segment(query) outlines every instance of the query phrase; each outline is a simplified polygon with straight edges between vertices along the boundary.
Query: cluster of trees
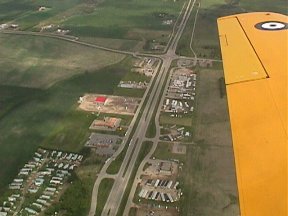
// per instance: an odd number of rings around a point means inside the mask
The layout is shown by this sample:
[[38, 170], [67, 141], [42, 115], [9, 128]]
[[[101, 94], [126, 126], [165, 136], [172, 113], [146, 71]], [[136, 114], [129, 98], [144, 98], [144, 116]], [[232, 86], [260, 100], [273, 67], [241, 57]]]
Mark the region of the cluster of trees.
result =
[[[45, 215], [54, 215], [54, 212], [65, 212], [65, 216], [86, 216], [87, 214], [87, 209], [89, 209], [90, 193], [89, 189], [86, 184], [79, 179], [78, 179], [76, 175], [72, 177], [74, 180], [68, 188], [61, 197], [59, 202], [54, 204], [45, 211]], [[74, 179], [77, 178], [76, 180]]]

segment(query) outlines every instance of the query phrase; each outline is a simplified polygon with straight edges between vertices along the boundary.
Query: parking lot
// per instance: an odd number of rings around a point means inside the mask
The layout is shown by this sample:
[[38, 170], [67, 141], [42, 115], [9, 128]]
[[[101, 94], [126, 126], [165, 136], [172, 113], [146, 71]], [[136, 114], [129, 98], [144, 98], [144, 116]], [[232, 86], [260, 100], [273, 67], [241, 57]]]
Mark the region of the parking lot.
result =
[[91, 94], [87, 94], [82, 97], [80, 97], [78, 103], [80, 103], [79, 108], [86, 111], [102, 113], [122, 114], [125, 115], [134, 115], [139, 104], [141, 100], [140, 98], [125, 97], [119, 96], [105, 95]]
[[121, 142], [121, 138], [118, 136], [106, 134], [96, 133], [91, 133], [91, 134], [88, 141], [86, 142], [85, 146], [89, 147], [96, 148], [96, 153], [101, 156], [109, 156], [113, 155], [117, 148], [119, 143]]
[[150, 200], [172, 203], [179, 200], [181, 195], [181, 191], [179, 188], [179, 182], [168, 179], [164, 179], [156, 178], [158, 179], [151, 178], [147, 178], [149, 179], [143, 179], [141, 183], [140, 184], [141, 189], [139, 193], [138, 194], [139, 198]]
[[177, 117], [177, 113], [186, 114], [194, 111], [194, 102], [196, 94], [196, 87], [197, 75], [192, 70], [184, 68], [180, 68], [182, 69], [176, 69], [172, 74], [167, 92], [166, 91], [166, 96], [162, 109], [163, 111], [168, 113], [172, 113], [173, 117]]

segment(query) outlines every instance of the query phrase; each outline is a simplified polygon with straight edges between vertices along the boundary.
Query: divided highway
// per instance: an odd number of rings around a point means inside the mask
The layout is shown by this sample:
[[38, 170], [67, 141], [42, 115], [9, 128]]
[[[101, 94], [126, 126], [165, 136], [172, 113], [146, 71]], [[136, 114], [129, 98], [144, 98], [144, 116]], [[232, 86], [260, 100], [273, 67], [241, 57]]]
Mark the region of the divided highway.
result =
[[[157, 142], [160, 134], [159, 122], [158, 121], [162, 103], [164, 99], [164, 95], [161, 95], [163, 87], [167, 87], [166, 76], [167, 78], [172, 61], [178, 59], [194, 59], [202, 60], [197, 57], [194, 51], [195, 57], [191, 57], [179, 56], [175, 54], [176, 48], [189, 19], [191, 13], [195, 5], [197, 0], [189, 0], [183, 7], [177, 20], [177, 26], [175, 25], [173, 29], [172, 36], [166, 49], [165, 53], [158, 55], [133, 52], [113, 49], [80, 41], [76, 37], [70, 36], [63, 36], [55, 34], [37, 32], [15, 31], [0, 31], [3, 34], [29, 35], [53, 38], [56, 39], [63, 40], [81, 45], [106, 51], [139, 57], [153, 57], [161, 60], [158, 65], [148, 87], [138, 108], [133, 118], [129, 128], [121, 146], [112, 157], [111, 160], [104, 164], [95, 182], [92, 194], [91, 205], [89, 213], [89, 216], [95, 216], [97, 204], [97, 198], [99, 186], [102, 180], [106, 178], [113, 178], [115, 181], [103, 210], [102, 216], [115, 216], [117, 213], [136, 161], [143, 141], [146, 140], [145, 135], [150, 123], [152, 119], [154, 110], [157, 110], [155, 122], [156, 126], [156, 138], [152, 139], [153, 143], [153, 147], [139, 168], [142, 169], [146, 161], [153, 152], [157, 146]], [[137, 127], [132, 137], [125, 156], [118, 173], [114, 175], [107, 174], [106, 170], [114, 159], [118, 156], [128, 143], [131, 132], [132, 133], [134, 125]], [[128, 215], [129, 208], [132, 203], [133, 196], [136, 189], [134, 184], [133, 186], [128, 199], [124, 215]], [[194, 25], [192, 36], [193, 37], [195, 26], [195, 22]], [[140, 115], [141, 117], [138, 124], [137, 120]], [[138, 171], [136, 177], [139, 177], [139, 169]], [[220, 60], [215, 60], [209, 59], [213, 61], [222, 61]], [[200, 5], [199, 3], [198, 8], [199, 10]]]
[[[106, 203], [102, 212], [102, 216], [106, 216], [111, 215], [113, 216], [117, 214], [122, 199], [128, 183], [130, 178], [141, 147], [142, 143], [145, 139], [145, 135], [148, 128], [149, 124], [152, 119], [154, 110], [158, 108], [162, 104], [159, 104], [159, 100], [162, 96], [161, 93], [163, 88], [165, 84], [165, 79], [168, 74], [172, 61], [179, 58], [175, 53], [177, 47], [178, 41], [179, 41], [187, 23], [192, 10], [195, 4], [196, 0], [189, 0], [181, 21], [178, 27], [178, 29], [167, 50], [166, 54], [159, 56], [162, 60], [162, 64], [157, 77], [155, 83], [152, 87], [152, 91], [149, 96], [147, 104], [145, 105], [143, 113], [141, 113], [142, 117], [139, 122], [136, 130], [133, 136], [129, 146], [125, 157], [118, 173], [115, 177], [115, 181], [108, 198]], [[89, 216], [95, 215], [94, 209], [91, 209]]]

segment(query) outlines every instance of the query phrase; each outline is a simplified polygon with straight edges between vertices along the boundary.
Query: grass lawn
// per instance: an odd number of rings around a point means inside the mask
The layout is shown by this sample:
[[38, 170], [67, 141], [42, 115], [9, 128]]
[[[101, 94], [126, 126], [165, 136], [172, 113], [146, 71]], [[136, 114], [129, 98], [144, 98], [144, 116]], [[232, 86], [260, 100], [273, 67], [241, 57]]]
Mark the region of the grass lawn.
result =
[[[47, 1], [43, 0], [34, 0], [36, 1], [24, 0], [20, 1], [14, 0], [5, 0], [0, 2], [0, 19], [1, 23], [7, 22], [11, 22], [19, 24], [21, 29], [26, 30], [24, 29], [29, 29], [41, 22], [52, 17], [56, 16], [64, 11], [68, 10], [82, 3], [77, 0], [60, 0], [62, 1], [55, 0], [51, 0]], [[45, 6], [48, 10], [40, 12], [38, 10], [40, 6]]]
[[198, 3], [196, 2], [194, 7], [192, 10], [186, 26], [177, 45], [176, 54], [184, 56], [194, 56], [190, 48], [190, 44], [191, 36], [194, 25], [195, 17], [198, 6]]
[[128, 144], [126, 144], [126, 145], [118, 156], [117, 156], [115, 160], [113, 160], [107, 169], [107, 173], [110, 174], [116, 174], [118, 173], [124, 159], [127, 151], [128, 149]]
[[121, 61], [124, 57], [124, 55], [116, 54], [95, 49], [55, 39], [32, 36], [0, 35], [0, 42], [1, 46], [0, 53], [0, 63], [1, 67], [0, 76], [1, 76], [0, 85], [8, 85], [38, 88], [46, 88], [59, 81], [70, 77], [77, 74], [92, 72], [102, 67]]
[[288, 10], [287, 1], [285, 0], [276, 0], [272, 1], [268, 0], [240, 0], [240, 4], [239, 6], [243, 8], [247, 11], [249, 12], [258, 11], [266, 11], [280, 13], [288, 15]]
[[1, 86], [0, 84], [0, 119], [6, 115], [7, 113], [12, 111], [19, 106], [32, 98], [36, 97], [39, 95], [41, 95], [42, 91], [38, 89], [27, 88], [23, 87]]
[[156, 112], [154, 112], [152, 116], [147, 129], [146, 132], [145, 136], [148, 138], [154, 138], [156, 135], [156, 129], [155, 120]]
[[[180, 0], [176, 1], [170, 0], [101, 0], [97, 1], [61, 0], [62, 1], [52, 0], [48, 1], [42, 0], [28, 1], [30, 0], [24, 0], [20, 2], [15, 0], [4, 0], [0, 5], [0, 23], [14, 23], [18, 24], [21, 30], [29, 30], [38, 31], [44, 26], [53, 25], [53, 27], [47, 31], [53, 32], [59, 27], [63, 29], [69, 29], [71, 35], [77, 36], [82, 40], [93, 40], [98, 44], [102, 42], [111, 46], [104, 38], [115, 39], [129, 39], [129, 41], [112, 41], [118, 48], [127, 50], [135, 48], [135, 45], [140, 41], [144, 42], [148, 40], [168, 41], [168, 37], [172, 29], [173, 25], [163, 25], [162, 21], [170, 19], [176, 20], [178, 15], [185, 0]], [[46, 7], [46, 10], [39, 12], [38, 10], [40, 6]], [[94, 39], [97, 36], [98, 41]]]
[[122, 50], [137, 51], [138, 51], [137, 46], [139, 43], [139, 41], [138, 40], [120, 39], [107, 38], [99, 37], [87, 37], [83, 36], [85, 37], [80, 37], [79, 40], [86, 42], [100, 45], [105, 47]]
[[153, 145], [153, 142], [149, 141], [145, 141], [144, 143], [143, 141], [141, 148], [139, 152], [138, 157], [135, 163], [135, 165], [132, 172], [129, 180], [120, 205], [117, 214], [117, 216], [122, 216], [125, 209], [125, 208], [133, 182], [137, 172], [138, 168], [145, 157], [150, 151]]
[[[195, 114], [193, 125], [193, 139], [194, 145], [187, 145], [187, 154], [185, 158], [183, 169], [180, 175], [180, 182], [183, 195], [180, 201], [180, 215], [188, 215], [192, 213], [198, 215], [209, 216], [211, 215], [220, 216], [224, 215], [235, 216], [239, 215], [239, 210], [237, 186], [236, 181], [233, 152], [227, 103], [227, 97], [221, 97], [221, 91], [219, 83], [219, 78], [223, 77], [223, 72], [218, 70], [199, 70], [198, 80], [199, 84], [197, 90], [197, 96]], [[166, 152], [163, 148], [159, 152], [160, 156]], [[226, 206], [225, 210], [222, 206]]]
[[102, 212], [108, 197], [112, 188], [114, 183], [114, 179], [107, 178], [102, 180], [99, 186], [97, 198], [97, 206], [95, 214], [95, 216], [100, 216]]
[[149, 82], [151, 78], [151, 77], [146, 76], [146, 75], [131, 71], [130, 69], [123, 78], [122, 81], [129, 81], [144, 82], [144, 81]]
[[136, 97], [140, 98], [143, 97], [144, 93], [145, 93], [145, 89], [133, 89], [123, 88], [117, 87], [114, 89], [114, 93], [117, 95], [124, 96], [132, 97]]
[[160, 118], [160, 124], [168, 124], [175, 125], [173, 124], [179, 125], [188, 126], [188, 127], [192, 125], [192, 117], [188, 117], [184, 116], [183, 118], [173, 117], [169, 116], [171, 115], [166, 113], [161, 113]]
[[[99, 4], [95, 10], [92, 13], [80, 16], [75, 16], [68, 19], [64, 22], [60, 24], [66, 28], [71, 29], [74, 35], [83, 36], [87, 36], [115, 38], [127, 38], [141, 40], [141, 36], [145, 38], [145, 32], [138, 31], [135, 29], [149, 29], [156, 32], [162, 30], [171, 30], [173, 26], [162, 25], [162, 21], [167, 17], [168, 18], [176, 19], [184, 0], [176, 1], [177, 2], [160, 0], [156, 1], [152, 0], [105, 0], [103, 3]], [[159, 16], [159, 13], [163, 13], [167, 14], [164, 18]], [[137, 33], [132, 36], [129, 32]]]
[[173, 145], [172, 143], [160, 142], [159, 142], [155, 151], [152, 157], [154, 157], [158, 159], [168, 160], [171, 159], [177, 159], [182, 162], [184, 162], [186, 157], [186, 155], [184, 154], [178, 154], [172, 153], [172, 149]]
[[[267, 11], [275, 12], [284, 14], [288, 14], [287, 1], [283, 0], [269, 1], [271, 0], [240, 0], [238, 6], [231, 6], [227, 4], [225, 0], [202, 0], [201, 3], [201, 7], [198, 15], [195, 32], [193, 43], [193, 47], [199, 57], [210, 58], [215, 58], [219, 59], [221, 57], [220, 53], [220, 49], [218, 36], [217, 23], [217, 18], [234, 14], [246, 12]], [[192, 56], [189, 46], [191, 37], [192, 27], [194, 23], [195, 10], [193, 10], [189, 21], [179, 42], [177, 49], [177, 53], [184, 55]]]
[[130, 207], [129, 216], [136, 216], [137, 212], [137, 208], [133, 208], [135, 207], [131, 208]]
[[[143, 97], [144, 94], [146, 89], [137, 89], [123, 88], [117, 87], [114, 89], [114, 93], [117, 95], [133, 97]], [[136, 72], [131, 71], [130, 67], [127, 71], [126, 75], [122, 78], [122, 81], [129, 81], [142, 82], [146, 82], [148, 83], [151, 79], [151, 77], [148, 77], [143, 74], [140, 74]], [[128, 58], [129, 64], [131, 65], [133, 64], [133, 60], [132, 58]]]
[[81, 111], [76, 110], [72, 110], [64, 115], [62, 120], [60, 124], [52, 130], [47, 139], [45, 139], [42, 145], [45, 148], [56, 149], [60, 149], [64, 151], [74, 151], [78, 152], [82, 149], [90, 134], [90, 130], [87, 130], [95, 118], [97, 118], [95, 115]]

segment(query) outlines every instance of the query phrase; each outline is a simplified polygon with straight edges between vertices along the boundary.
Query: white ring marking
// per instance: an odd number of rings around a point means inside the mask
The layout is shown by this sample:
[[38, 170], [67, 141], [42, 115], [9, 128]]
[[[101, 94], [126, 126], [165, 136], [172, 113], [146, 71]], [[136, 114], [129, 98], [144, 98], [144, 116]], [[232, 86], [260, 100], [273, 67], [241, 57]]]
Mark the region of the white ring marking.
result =
[[285, 26], [285, 24], [277, 22], [267, 22], [263, 24], [260, 26], [264, 29], [271, 30], [283, 29]]

